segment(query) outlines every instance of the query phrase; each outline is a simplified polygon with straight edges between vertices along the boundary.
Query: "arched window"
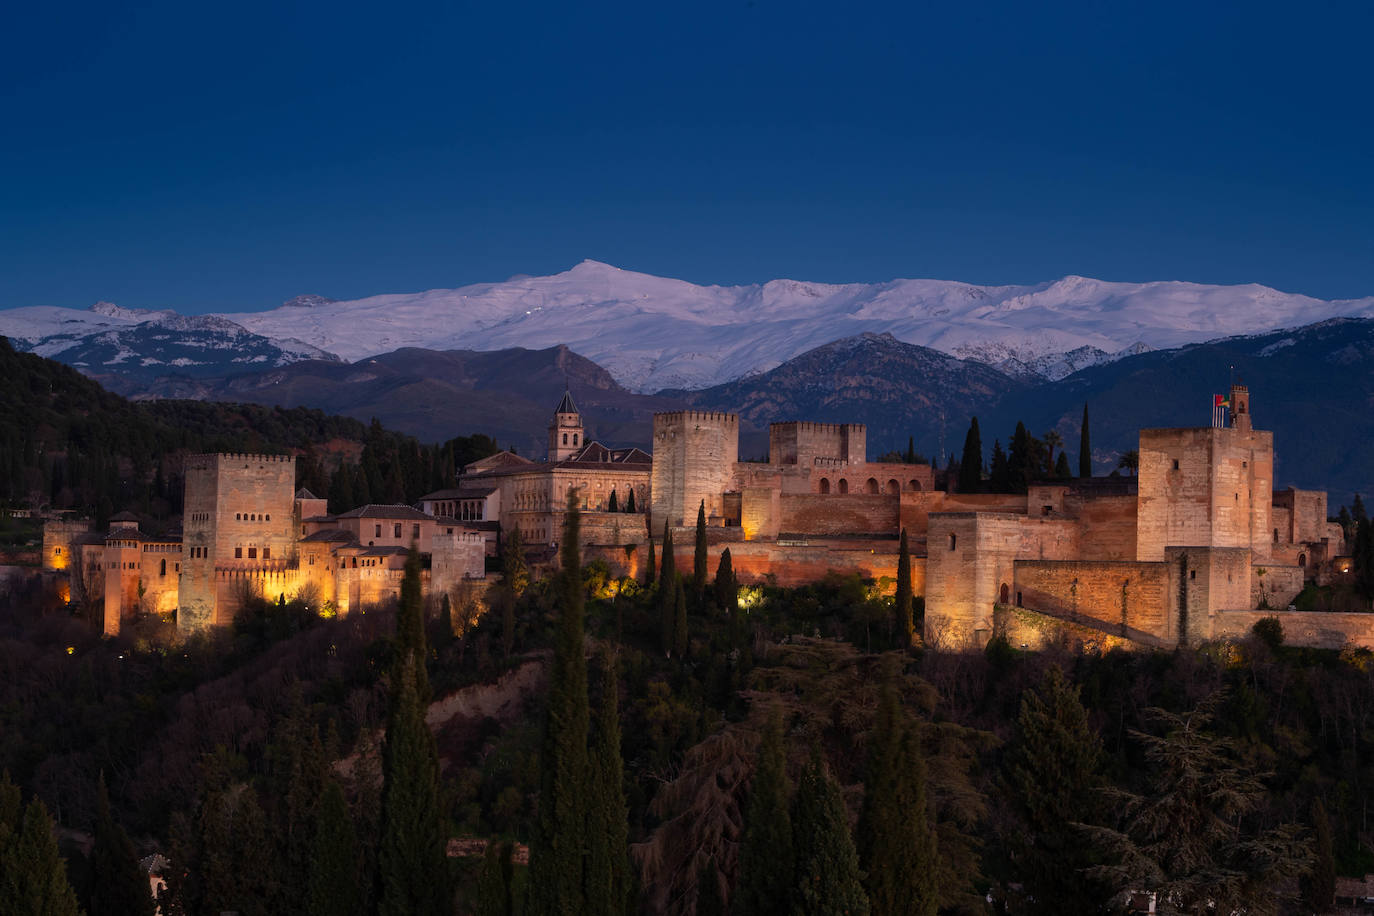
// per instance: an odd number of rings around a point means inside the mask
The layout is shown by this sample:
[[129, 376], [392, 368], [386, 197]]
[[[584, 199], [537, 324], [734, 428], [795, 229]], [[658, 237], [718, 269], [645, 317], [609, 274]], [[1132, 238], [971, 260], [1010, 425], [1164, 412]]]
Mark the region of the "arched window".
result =
[[1305, 553], [1300, 553], [1298, 557], [1298, 565], [1305, 568], [1306, 564], [1306, 557]]
[[574, 432], [573, 437], [573, 445], [576, 446], [578, 445], [578, 434]]
[[1276, 527], [1273, 531], [1273, 543], [1276, 544], [1279, 542], [1279, 531]]
[[562, 436], [562, 444], [567, 446], [568, 442], [568, 434], [564, 433]]
[[831, 489], [829, 478], [822, 477], [819, 482], [819, 492], [824, 495], [830, 493]]
[[912, 479], [909, 484], [909, 489], [914, 492], [920, 492], [923, 488], [920, 480]]
[[952, 551], [956, 549], [957, 543], [957, 535], [954, 533], [950, 533], [948, 537], [949, 543], [949, 549]]
[[865, 489], [868, 494], [877, 494], [879, 491], [879, 484], [875, 478], [869, 478], [866, 482]]
[[849, 490], [849, 487], [847, 479], [840, 479], [838, 482], [838, 490], [841, 495], [848, 494]]
[[894, 479], [890, 479], [887, 484], [887, 493], [890, 495], [899, 495], [900, 491], [900, 484]]
[[999, 603], [1004, 605], [1009, 603], [1010, 593], [1008, 584], [1002, 582], [1000, 589]]

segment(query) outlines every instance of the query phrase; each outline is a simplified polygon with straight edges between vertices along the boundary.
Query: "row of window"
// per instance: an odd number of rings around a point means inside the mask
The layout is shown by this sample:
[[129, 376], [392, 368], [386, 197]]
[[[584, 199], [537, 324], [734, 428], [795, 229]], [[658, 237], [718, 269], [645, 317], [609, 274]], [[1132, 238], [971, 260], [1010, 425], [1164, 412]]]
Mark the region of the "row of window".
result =
[[[258, 548], [254, 547], [247, 547], [247, 559], [258, 559]], [[244, 558], [244, 547], [235, 547], [235, 559], [240, 559]], [[270, 547], [262, 547], [262, 559], [270, 559]]]
[[[393, 532], [392, 537], [398, 539], [402, 537], [402, 531], [403, 527], [402, 523], [394, 523], [392, 526]], [[416, 523], [412, 527], [412, 539], [418, 540], [420, 536], [420, 524]], [[382, 537], [383, 525], [379, 523], [375, 525], [374, 537]]]
[[256, 513], [235, 513], [235, 520], [242, 521], [266, 521], [270, 522], [270, 514], [266, 514], [260, 515]]

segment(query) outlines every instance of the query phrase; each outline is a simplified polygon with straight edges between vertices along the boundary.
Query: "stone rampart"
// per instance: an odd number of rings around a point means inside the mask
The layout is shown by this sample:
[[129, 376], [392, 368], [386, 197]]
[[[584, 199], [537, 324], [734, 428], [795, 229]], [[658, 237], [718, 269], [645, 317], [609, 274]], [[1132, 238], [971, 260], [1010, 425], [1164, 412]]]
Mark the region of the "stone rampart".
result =
[[1110, 561], [1049, 561], [1017, 560], [1015, 564], [1013, 604], [1074, 622], [1089, 618], [1115, 630], [1124, 637], [1143, 633], [1162, 641], [1171, 642], [1177, 638], [1170, 621], [1170, 569], [1164, 562]]
[[1213, 620], [1213, 637], [1238, 639], [1247, 636], [1256, 622], [1265, 617], [1276, 617], [1283, 626], [1285, 644], [1331, 649], [1339, 649], [1347, 645], [1374, 649], [1374, 614], [1356, 613], [1245, 610], [1223, 610], [1216, 613]]
[[780, 515], [779, 532], [823, 535], [874, 534], [896, 536], [899, 532], [899, 502], [896, 497], [883, 495], [832, 495], [783, 495], [779, 503]]
[[1259, 609], [1269, 608], [1282, 610], [1287, 608], [1302, 590], [1305, 583], [1305, 571], [1302, 567], [1270, 564], [1262, 564], [1253, 569], [1251, 593], [1249, 607]]

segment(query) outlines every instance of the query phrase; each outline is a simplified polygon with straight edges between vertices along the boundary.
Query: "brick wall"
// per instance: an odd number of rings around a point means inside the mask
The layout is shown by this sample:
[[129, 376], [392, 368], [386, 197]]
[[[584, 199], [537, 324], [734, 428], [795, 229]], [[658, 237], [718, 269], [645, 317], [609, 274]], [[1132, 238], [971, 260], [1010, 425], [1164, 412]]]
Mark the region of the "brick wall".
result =
[[[1272, 609], [1285, 609], [1304, 588], [1304, 569], [1295, 565], [1287, 566], [1271, 564], [1262, 564], [1253, 570], [1251, 599], [1247, 607], [1258, 608], [1265, 606]], [[1265, 574], [1260, 575], [1261, 568]]]
[[1137, 556], [1136, 532], [1137, 500], [1136, 496], [1101, 496], [1090, 498], [1080, 498], [1070, 495], [1066, 502], [1066, 511], [1079, 519], [1081, 558], [1091, 560], [1135, 560]]
[[1282, 623], [1286, 644], [1332, 649], [1339, 649], [1348, 644], [1374, 649], [1374, 614], [1322, 612], [1305, 612], [1238, 610], [1217, 612], [1213, 621], [1213, 637], [1243, 638], [1248, 635], [1255, 622], [1264, 617], [1275, 617]]
[[[795, 546], [764, 542], [719, 541], [708, 545], [708, 575], [714, 579], [721, 552], [727, 548], [731, 551], [732, 567], [738, 580], [744, 584], [772, 583], [785, 587], [795, 587], [819, 581], [832, 571], [842, 574], [856, 573], [864, 578], [880, 579], [886, 577], [892, 580], [888, 591], [894, 590], [898, 558], [897, 542], [885, 540], [853, 543], [841, 547], [833, 545]], [[674, 532], [676, 568], [690, 575], [694, 560], [694, 547], [690, 538], [682, 538]], [[913, 594], [922, 595], [925, 591], [925, 563], [922, 558], [912, 557]]]
[[704, 499], [708, 515], [723, 516], [722, 494], [729, 489], [738, 455], [738, 417], [732, 414], [696, 411], [682, 411], [654, 415], [653, 465], [651, 483], [652, 523], [659, 528], [665, 521], [673, 527], [694, 522], [698, 505]]
[[1126, 561], [1051, 561], [1017, 560], [1015, 564], [1015, 581], [1013, 603], [1072, 621], [1088, 617], [1112, 628], [1121, 628], [1121, 635], [1144, 634], [1163, 641], [1172, 641], [1176, 636], [1170, 620], [1170, 571], [1165, 563]]
[[841, 535], [873, 533], [894, 536], [898, 535], [899, 501], [893, 496], [851, 495], [783, 495], [780, 499], [779, 531], [786, 533], [799, 533], [823, 535]]
[[1000, 597], [1000, 585], [1014, 582], [1013, 564], [1021, 542], [1023, 516], [1000, 513], [940, 513], [931, 515], [928, 537], [926, 580], [926, 642], [937, 646], [962, 647], [984, 643], [991, 634], [993, 607]]

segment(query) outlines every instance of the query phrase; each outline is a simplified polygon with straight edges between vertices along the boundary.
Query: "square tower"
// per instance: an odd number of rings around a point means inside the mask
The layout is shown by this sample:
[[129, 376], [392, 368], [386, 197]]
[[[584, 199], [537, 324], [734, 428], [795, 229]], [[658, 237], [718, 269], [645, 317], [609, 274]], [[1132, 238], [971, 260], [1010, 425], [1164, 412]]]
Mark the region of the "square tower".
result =
[[730, 486], [738, 459], [739, 422], [736, 414], [688, 410], [655, 414], [653, 422], [653, 459], [651, 477], [651, 525], [659, 532], [665, 522], [673, 528], [694, 524], [699, 506], [704, 500], [707, 516], [725, 516], [723, 494]]
[[183, 524], [183, 551], [179, 581], [178, 630], [186, 633], [229, 622], [236, 608], [221, 606], [219, 582], [221, 572], [258, 570], [278, 567], [294, 558], [295, 540], [294, 524], [295, 456], [248, 454], [189, 455], [185, 464], [185, 490]]

